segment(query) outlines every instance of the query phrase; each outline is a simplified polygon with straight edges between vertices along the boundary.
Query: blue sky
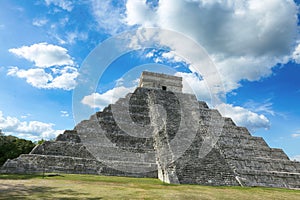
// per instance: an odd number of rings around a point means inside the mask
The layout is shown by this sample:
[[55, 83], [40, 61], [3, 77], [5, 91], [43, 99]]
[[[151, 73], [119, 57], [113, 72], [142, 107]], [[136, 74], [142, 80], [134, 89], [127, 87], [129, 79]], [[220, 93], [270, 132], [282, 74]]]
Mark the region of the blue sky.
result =
[[[141, 71], [148, 70], [179, 75], [185, 79], [184, 92], [195, 92], [199, 100], [205, 100], [213, 107], [218, 108], [223, 115], [231, 117], [239, 125], [247, 127], [253, 135], [262, 136], [271, 147], [282, 148], [291, 158], [300, 160], [300, 106], [300, 65], [299, 14], [298, 1], [286, 0], [231, 0], [225, 1], [209, 0], [159, 0], [126, 0], [122, 1], [112, 0], [86, 0], [82, 1], [62, 0], [38, 0], [34, 1], [2, 0], [0, 4], [0, 76], [1, 80], [0, 127], [5, 133], [32, 140], [51, 139], [66, 129], [72, 129], [79, 120], [85, 118], [134, 89]], [[126, 46], [127, 51], [121, 54], [106, 66], [99, 66], [103, 71], [100, 77], [89, 78], [84, 71], [90, 69], [88, 64], [98, 59], [97, 53], [101, 53], [99, 57], [104, 58], [112, 52], [117, 52], [117, 37], [128, 32], [137, 34], [142, 27], [150, 37], [134, 41], [137, 37], [131, 37], [130, 45], [137, 41], [142, 48], [130, 48]], [[218, 79], [214, 79], [198, 72], [193, 66], [199, 66], [204, 72], [208, 66], [199, 63], [194, 49], [189, 47], [189, 43], [198, 45], [213, 63]], [[144, 45], [151, 40], [151, 32], [152, 27], [171, 31], [166, 35], [160, 34], [156, 48]], [[185, 41], [171, 41], [177, 34], [184, 36]], [[80, 86], [90, 81], [87, 89], [78, 96], [76, 92], [85, 88]], [[217, 103], [211, 103], [212, 96], [218, 99]], [[104, 44], [109, 44], [104, 49]], [[123, 49], [124, 44], [120, 44]]]

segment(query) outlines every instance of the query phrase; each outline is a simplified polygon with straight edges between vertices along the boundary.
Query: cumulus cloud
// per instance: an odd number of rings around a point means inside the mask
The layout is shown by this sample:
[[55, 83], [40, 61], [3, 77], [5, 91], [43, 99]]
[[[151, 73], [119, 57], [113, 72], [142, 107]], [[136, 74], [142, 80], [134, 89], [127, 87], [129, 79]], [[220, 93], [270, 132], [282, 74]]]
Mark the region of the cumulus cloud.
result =
[[[155, 24], [156, 20], [155, 21], [156, 16], [155, 12], [151, 9], [150, 5], [145, 1], [135, 0], [128, 0], [126, 6], [126, 16], [127, 14], [126, 22], [130, 25], [142, 24], [146, 26], [152, 26]], [[138, 12], [133, 12], [131, 11], [135, 10]]]
[[214, 53], [218, 52], [223, 54], [225, 53], [237, 55], [253, 55], [258, 56], [262, 54], [281, 55], [284, 53], [290, 53], [290, 48], [294, 41], [297, 28], [297, 6], [293, 1], [287, 0], [241, 0], [227, 1], [211, 0], [213, 1], [199, 0], [192, 1], [186, 0], [180, 0], [175, 2], [172, 0], [161, 0], [155, 10], [147, 1], [128, 0], [126, 5], [127, 21], [129, 25], [138, 24], [146, 27], [150, 20], [151, 23], [161, 27], [179, 31], [190, 36], [205, 46], [208, 51]]
[[[199, 100], [209, 100], [212, 95], [217, 95], [221, 99], [228, 93], [242, 86], [242, 80], [252, 81], [256, 81], [269, 76], [273, 73], [272, 68], [278, 64], [284, 64], [293, 59], [295, 62], [300, 63], [300, 45], [295, 48], [297, 41], [298, 8], [294, 1], [290, 0], [235, 0], [231, 1], [207, 0], [180, 0], [176, 1], [170, 0], [161, 0], [156, 4], [150, 3], [153, 1], [148, 1], [128, 0], [126, 4], [126, 14], [124, 22], [129, 26], [152, 27], [158, 27], [181, 33], [195, 41], [205, 49], [214, 63], [219, 77], [206, 77], [201, 74], [196, 74], [192, 67], [195, 66], [205, 70], [206, 66], [199, 63], [187, 63], [192, 73], [176, 73], [186, 80], [183, 84], [185, 92], [195, 93]], [[267, 102], [256, 109], [251, 111], [245, 108], [224, 104], [220, 104], [217, 108], [227, 112], [226, 116], [232, 117], [237, 124], [248, 127], [252, 132], [259, 128], [268, 128], [270, 123], [266, 116], [258, 113], [275, 115], [270, 103]], [[179, 49], [195, 61], [200, 56], [192, 53], [193, 49], [189, 48], [186, 44], [179, 41], [168, 42], [169, 51], [178, 52]], [[158, 56], [151, 51], [145, 57], [151, 57], [158, 62], [165, 62], [166, 59], [172, 62], [180, 57], [175, 58], [173, 53]], [[169, 40], [168, 35], [164, 35], [159, 40], [162, 46], [167, 45], [161, 41]]]
[[242, 107], [238, 106], [234, 106], [230, 104], [226, 104], [224, 103], [219, 105], [218, 106], [217, 104], [216, 109], [218, 109], [222, 115], [223, 116], [232, 118], [232, 119], [237, 125], [247, 127], [251, 132], [255, 132], [257, 129], [262, 128], [268, 129], [270, 126], [270, 122], [264, 115], [255, 113], [248, 110]]
[[29, 139], [35, 141], [42, 139], [52, 139], [63, 132], [62, 130], [57, 130], [53, 129], [54, 124], [41, 122], [39, 121], [21, 121], [17, 118], [16, 117], [6, 116], [3, 115], [2, 111], [0, 111], [0, 129], [4, 131], [3, 132], [7, 134], [11, 134], [21, 138]]
[[121, 87], [116, 87], [106, 92], [101, 94], [97, 93], [93, 93], [89, 95], [84, 97], [81, 102], [86, 105], [87, 105], [92, 108], [97, 108], [102, 109], [109, 104], [115, 103], [120, 97], [125, 97], [125, 95], [131, 92], [135, 89], [135, 87], [127, 88], [123, 86], [119, 86]]
[[21, 69], [17, 67], [11, 67], [8, 71], [7, 75], [22, 78], [24, 78], [26, 81], [28, 83], [34, 87], [44, 89], [56, 89], [71, 90], [75, 88], [76, 84], [76, 78], [77, 78], [79, 74], [76, 68], [72, 67], [64, 67], [60, 69], [55, 68], [55, 74], [48, 73], [44, 70], [46, 69], [36, 68], [32, 68], [27, 70]]
[[300, 163], [300, 155], [295, 155], [297, 156], [294, 156], [290, 159], [292, 160], [299, 161]]
[[[128, 0], [126, 6], [126, 15], [125, 22], [129, 25], [135, 25], [144, 27], [155, 26], [176, 31], [181, 33], [196, 41], [205, 48], [215, 63], [222, 79], [226, 93], [241, 86], [239, 81], [244, 80], [254, 81], [272, 74], [272, 68], [278, 63], [287, 63], [293, 51], [297, 34], [297, 6], [292, 0], [243, 0], [223, 1], [213, 0], [209, 1], [205, 0], [181, 0], [177, 1], [169, 0], [160, 0], [158, 4], [154, 6], [147, 1]], [[170, 49], [186, 48], [178, 40]]]
[[42, 88], [46, 86], [44, 85], [47, 85], [49, 81], [50, 81], [54, 78], [49, 74], [47, 74], [44, 70], [39, 68], [26, 70], [20, 69], [17, 67], [13, 67], [9, 69], [7, 75], [14, 76], [16, 76], [20, 78], [25, 78], [27, 83], [31, 84], [33, 86], [38, 88]]
[[175, 75], [183, 78], [183, 92], [186, 93], [195, 94], [197, 98], [198, 99], [203, 101], [210, 102], [211, 100], [211, 92], [208, 87], [206, 82], [202, 79], [195, 73], [191, 73], [177, 72]]
[[300, 64], [300, 43], [295, 49], [292, 55], [292, 57], [297, 64]]
[[77, 69], [78, 68], [70, 67], [65, 67], [63, 68], [58, 70], [58, 75], [53, 79], [51, 83], [47, 84], [47, 87], [45, 88], [57, 88], [66, 90], [70, 90], [74, 89], [77, 84], [76, 79], [78, 77], [79, 73]]
[[75, 64], [71, 58], [68, 54], [66, 49], [62, 47], [45, 43], [39, 43], [28, 46], [24, 46], [19, 48], [9, 49], [9, 52], [35, 63], [35, 67], [28, 69], [20, 69], [17, 67], [12, 67], [8, 70], [7, 75], [25, 79], [27, 83], [37, 88], [50, 89], [56, 89], [71, 90], [75, 88], [76, 84], [76, 79], [79, 74], [78, 70], [74, 66]]
[[68, 55], [68, 51], [64, 48], [59, 46], [54, 45], [45, 43], [37, 43], [39, 44], [34, 44], [30, 46], [23, 46], [19, 48], [15, 48], [9, 49], [9, 53], [10, 52], [18, 56], [26, 59], [30, 61], [35, 63], [35, 66], [45, 68], [53, 66], [74, 65], [72, 58]]
[[45, 1], [48, 6], [52, 4], [61, 8], [64, 10], [69, 11], [69, 12], [72, 11], [73, 7], [74, 7], [72, 1], [68, 0], [45, 0]]
[[[255, 132], [258, 129], [263, 128], [267, 129], [270, 127], [270, 123], [267, 117], [261, 114], [256, 113], [265, 113], [269, 114], [274, 115], [274, 112], [271, 107], [272, 103], [267, 99], [263, 104], [259, 104], [252, 101], [250, 101], [244, 105], [246, 108], [241, 107], [223, 103], [213, 106], [218, 109], [223, 116], [232, 118], [237, 125], [247, 127], [251, 132]], [[191, 93], [196, 95], [197, 99], [206, 101], [210, 105], [212, 101], [212, 91], [210, 91], [210, 88], [204, 80], [195, 73], [189, 73], [177, 72], [175, 75], [183, 78], [183, 93]]]

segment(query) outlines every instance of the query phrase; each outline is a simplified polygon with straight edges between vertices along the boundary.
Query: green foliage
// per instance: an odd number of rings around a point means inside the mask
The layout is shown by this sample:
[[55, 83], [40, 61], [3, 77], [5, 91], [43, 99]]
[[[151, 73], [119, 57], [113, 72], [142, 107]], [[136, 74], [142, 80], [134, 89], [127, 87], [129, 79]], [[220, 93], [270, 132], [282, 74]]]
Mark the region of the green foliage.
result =
[[38, 141], [37, 144], [39, 145], [43, 144], [46, 140], [42, 139]]
[[7, 159], [12, 159], [17, 157], [21, 154], [26, 154], [30, 152], [33, 148], [36, 145], [31, 141], [27, 140], [18, 138], [13, 136], [5, 136], [1, 131], [0, 138], [0, 166], [2, 166]]

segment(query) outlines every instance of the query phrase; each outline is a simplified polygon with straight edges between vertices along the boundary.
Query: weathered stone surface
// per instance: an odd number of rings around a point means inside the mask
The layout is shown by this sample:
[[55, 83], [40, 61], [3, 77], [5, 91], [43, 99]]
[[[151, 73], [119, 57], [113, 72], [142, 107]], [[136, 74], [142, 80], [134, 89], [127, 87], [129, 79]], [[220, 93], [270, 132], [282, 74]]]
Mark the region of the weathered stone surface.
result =
[[140, 78], [140, 82], [139, 87], [141, 87], [157, 89], [176, 92], [181, 92], [182, 90], [182, 78], [180, 77], [172, 76], [164, 74], [155, 73], [146, 71], [144, 71], [141, 76]]
[[80, 143], [81, 142], [80, 138], [77, 133], [76, 130], [66, 130], [64, 133], [57, 136], [56, 141], [64, 141], [76, 143]]
[[95, 159], [94, 157], [87, 149], [84, 145], [80, 143], [66, 142], [57, 141], [53, 142], [47, 141], [40, 145], [37, 145], [31, 152], [31, 154], [47, 155], [62, 156], [67, 156], [83, 158], [91, 159]]
[[[194, 95], [181, 93], [181, 79], [167, 76], [145, 73], [143, 81], [135, 91], [118, 100], [115, 104], [109, 105], [100, 112], [93, 114], [89, 119], [81, 122], [72, 130], [66, 131], [53, 142], [46, 142], [35, 147], [30, 154], [21, 156], [15, 159], [7, 161], [1, 168], [1, 173], [21, 173], [50, 172], [77, 173], [140, 177], [157, 177], [166, 183], [183, 183], [213, 185], [230, 185], [280, 187], [291, 188], [300, 188], [300, 163], [289, 160], [288, 156], [280, 149], [270, 148], [262, 137], [253, 137], [246, 128], [236, 126], [232, 119], [222, 117], [218, 111], [209, 108], [205, 102], [198, 101]], [[163, 90], [162, 86], [166, 86], [167, 90]], [[149, 87], [153, 81], [153, 87]]]

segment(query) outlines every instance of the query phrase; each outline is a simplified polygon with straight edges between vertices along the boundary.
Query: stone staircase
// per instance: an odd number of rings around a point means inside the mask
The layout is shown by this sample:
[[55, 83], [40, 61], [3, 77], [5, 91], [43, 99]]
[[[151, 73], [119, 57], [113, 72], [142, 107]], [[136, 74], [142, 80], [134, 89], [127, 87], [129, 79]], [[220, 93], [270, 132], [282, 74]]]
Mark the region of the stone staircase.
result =
[[262, 137], [253, 137], [246, 128], [237, 126], [231, 119], [222, 117], [218, 111], [209, 108], [205, 102], [198, 101], [194, 95], [167, 91], [158, 89], [138, 88], [134, 92], [129, 94], [103, 109], [103, 111], [95, 113], [87, 120], [83, 120], [72, 130], [66, 131], [53, 142], [46, 142], [35, 147], [30, 154], [24, 155], [12, 160], [8, 160], [1, 168], [1, 173], [24, 173], [47, 172], [97, 174], [107, 175], [141, 177], [159, 177], [163, 182], [213, 185], [283, 187], [288, 188], [300, 188], [300, 163], [289, 160], [288, 156], [280, 149], [270, 148]]
[[[76, 126], [75, 128], [81, 139], [81, 141], [97, 160], [105, 164], [110, 168], [125, 172], [126, 176], [129, 176], [139, 174], [139, 176], [157, 177], [157, 168], [154, 149], [153, 148], [152, 132], [147, 131], [144, 127], [149, 127], [150, 121], [148, 112], [149, 110], [146, 93], [137, 91], [133, 94], [128, 94], [125, 98], [121, 98], [114, 104], [112, 104], [104, 108], [102, 112], [98, 112], [87, 121], [83, 121]], [[144, 135], [147, 137], [135, 137]], [[114, 170], [111, 171], [115, 174]]]
[[231, 166], [240, 184], [244, 186], [254, 186], [277, 187], [296, 188], [300, 188], [300, 162], [291, 161], [285, 153], [281, 149], [271, 148], [266, 143], [263, 138], [251, 136], [248, 130], [242, 127], [238, 127], [233, 123], [226, 123], [223, 128], [222, 134], [219, 139], [217, 145], [226, 162]]

